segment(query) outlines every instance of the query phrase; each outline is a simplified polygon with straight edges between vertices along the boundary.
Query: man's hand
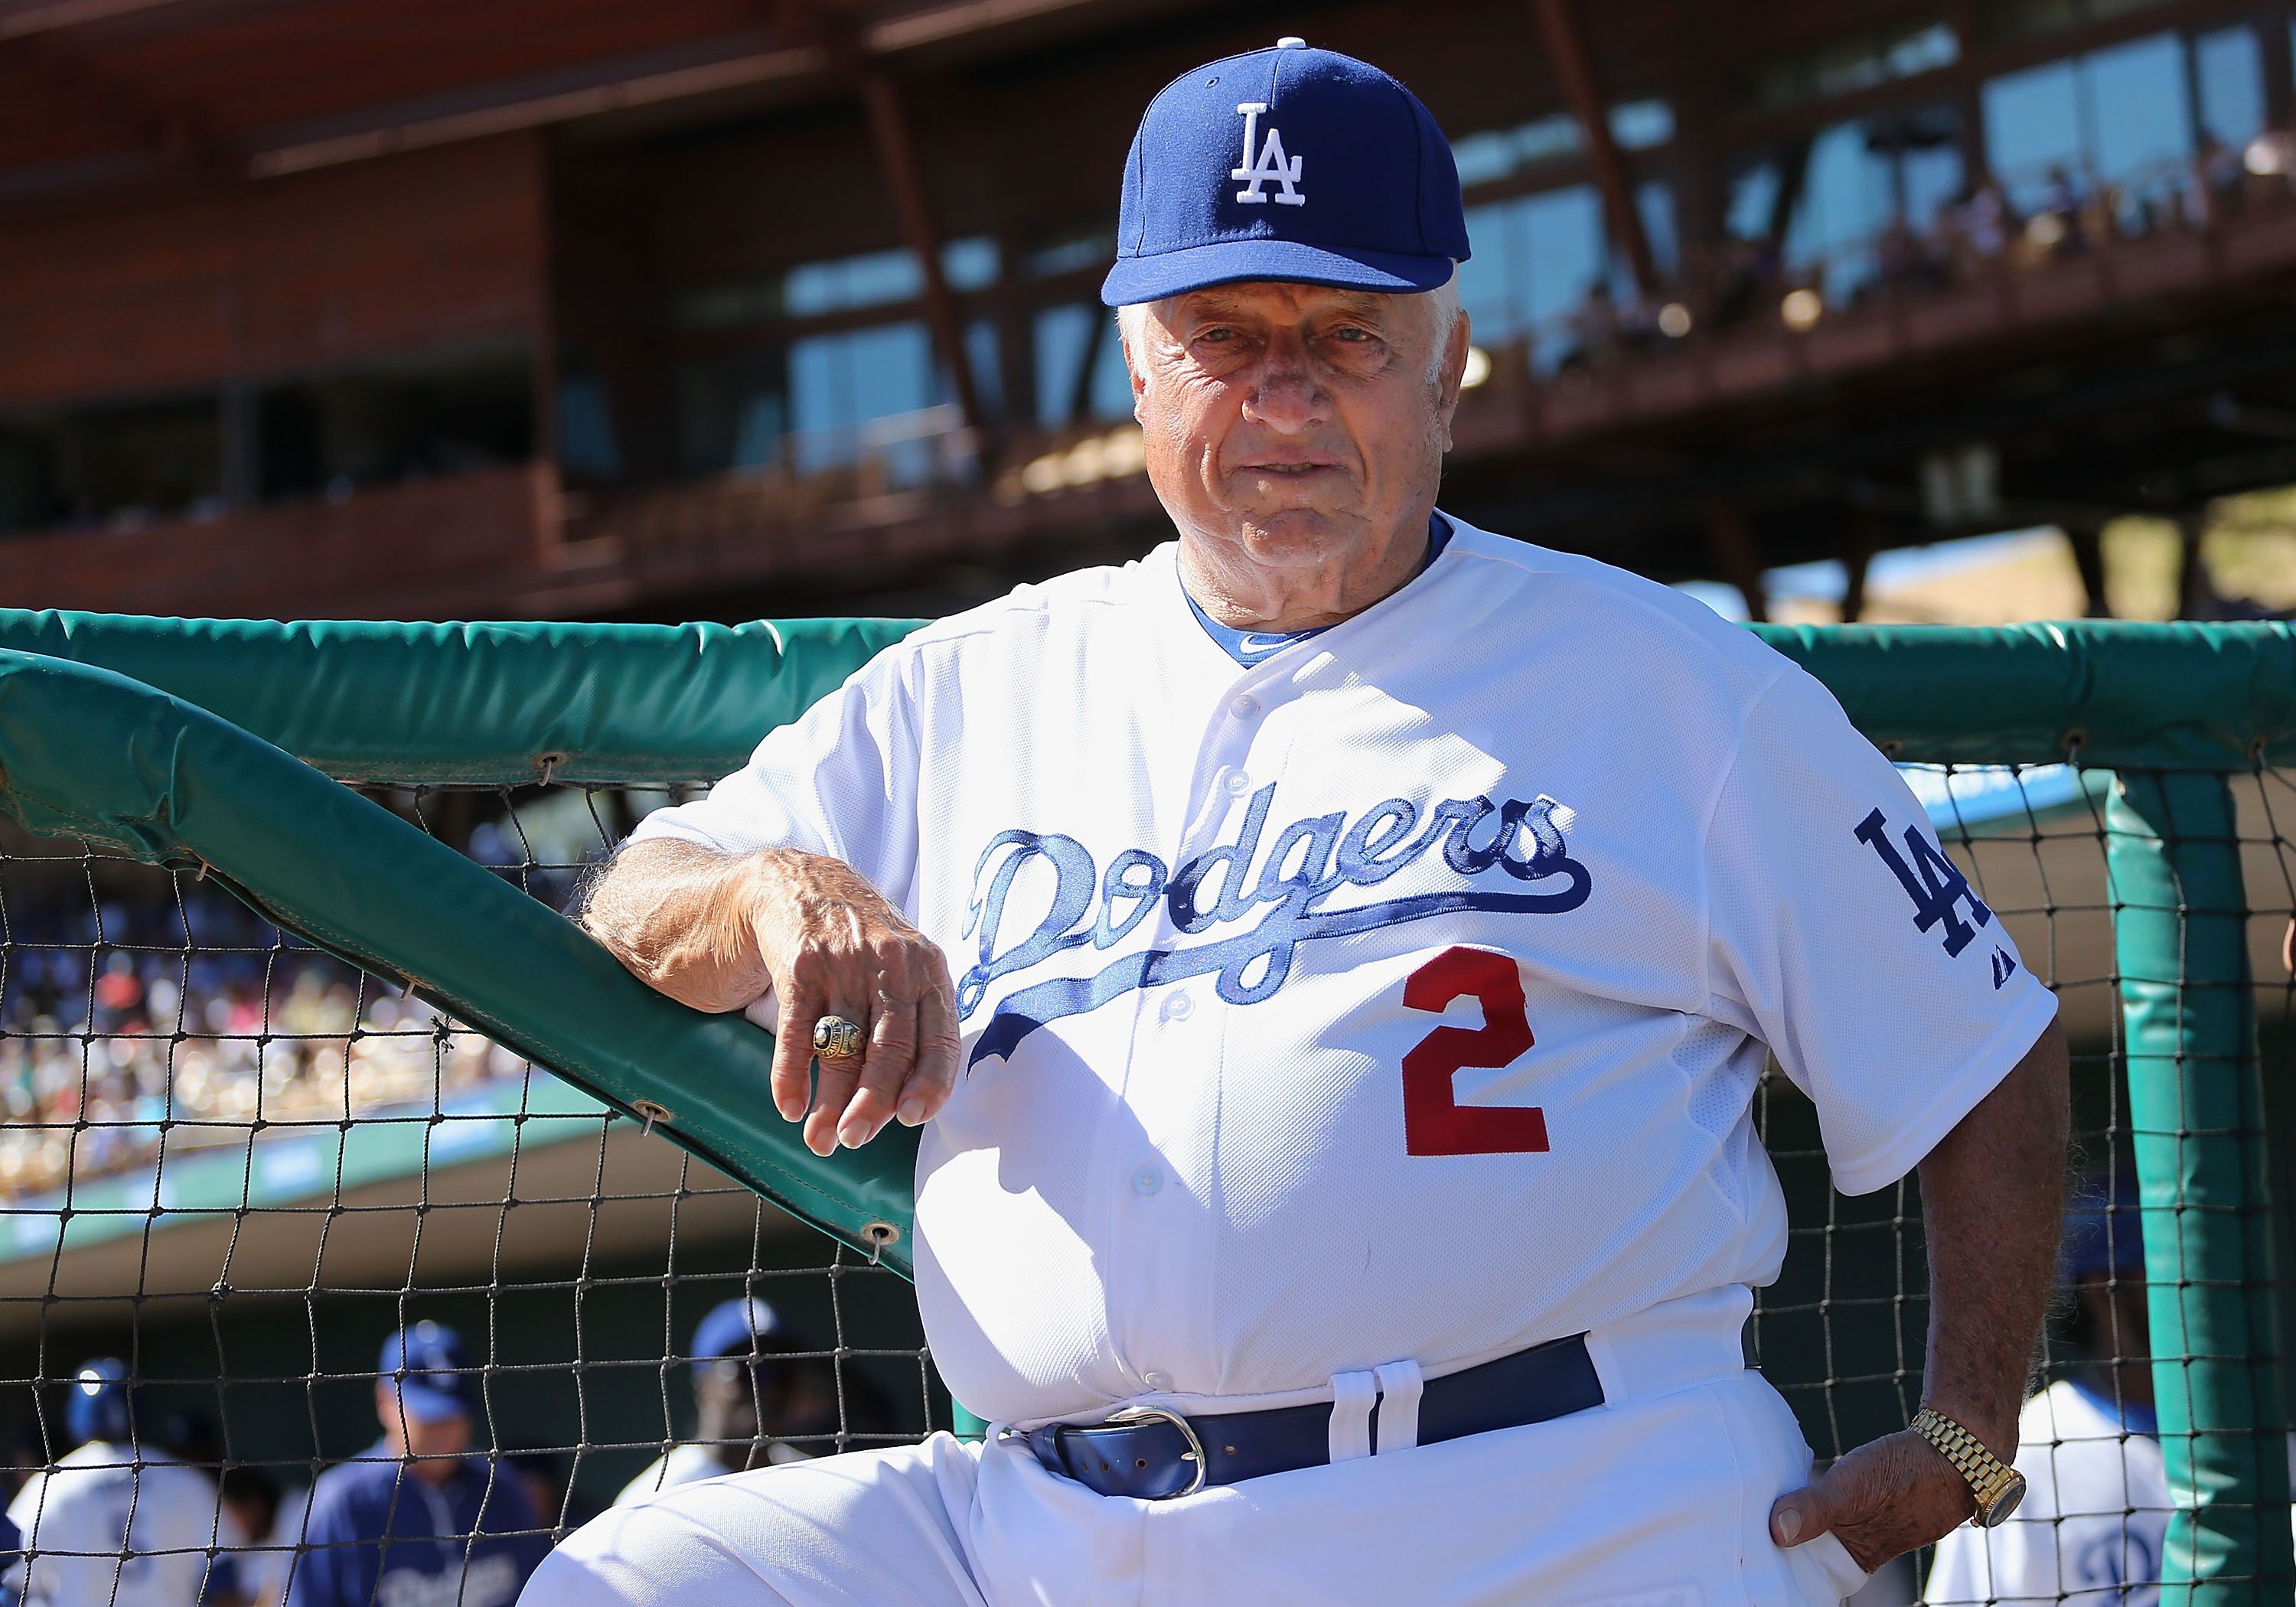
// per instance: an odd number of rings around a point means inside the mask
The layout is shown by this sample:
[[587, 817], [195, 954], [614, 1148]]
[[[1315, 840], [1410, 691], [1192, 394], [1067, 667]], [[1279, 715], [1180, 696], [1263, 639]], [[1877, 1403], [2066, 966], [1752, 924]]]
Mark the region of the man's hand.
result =
[[[786, 1119], [805, 1121], [805, 1141], [817, 1155], [865, 1143], [894, 1119], [916, 1127], [937, 1112], [953, 1088], [959, 1048], [954, 990], [944, 955], [867, 882], [839, 860], [785, 849], [759, 855], [751, 929], [760, 959], [776, 990], [779, 1013], [772, 1084], [776, 1107]], [[808, 1111], [808, 1072], [816, 1022], [832, 1013], [865, 1029], [861, 1060], [823, 1060]]]
[[1769, 1519], [1773, 1539], [1783, 1547], [1804, 1544], [1823, 1533], [1834, 1533], [1859, 1565], [1870, 1573], [1891, 1558], [1937, 1540], [1974, 1514], [1974, 1498], [1961, 1473], [1924, 1439], [1908, 1429], [1849, 1451], [1804, 1488], [1778, 1499]]
[[[896, 1118], [914, 1127], [938, 1114], [954, 1086], [959, 1043], [953, 986], [942, 954], [860, 876], [839, 860], [783, 849], [734, 857], [676, 840], [647, 840], [625, 847], [586, 893], [577, 914], [581, 924], [643, 981], [693, 1008], [719, 1013], [743, 1009], [774, 988], [779, 1011], [772, 1086], [776, 1107], [787, 1119], [805, 1121], [804, 1142], [818, 1155], [865, 1143]], [[824, 1013], [842, 1016], [865, 1029], [862, 1059], [824, 1063], [817, 1087], [809, 1086], [814, 1025]]]
[[[1923, 1402], [1958, 1422], [2005, 1463], [2016, 1456], [2018, 1416], [2051, 1284], [2061, 1230], [2062, 1185], [2068, 1125], [2068, 1054], [2061, 1025], [2052, 1022], [2022, 1060], [1920, 1163], [1920, 1179], [1931, 1274], [1931, 1310]], [[1848, 1453], [1805, 1488], [1780, 1496], [1770, 1513], [1773, 1539], [1788, 1547], [1833, 1531], [1867, 1572], [1896, 1555], [1940, 1538], [1975, 1512], [1967, 1481], [1945, 1457], [1913, 1431], [1904, 1430]]]

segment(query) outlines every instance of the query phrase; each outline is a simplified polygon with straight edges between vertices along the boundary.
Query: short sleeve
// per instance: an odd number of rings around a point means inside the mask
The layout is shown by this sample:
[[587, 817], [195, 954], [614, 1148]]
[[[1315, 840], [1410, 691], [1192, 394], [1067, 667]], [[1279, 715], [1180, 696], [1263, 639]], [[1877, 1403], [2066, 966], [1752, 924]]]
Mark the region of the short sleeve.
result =
[[1788, 668], [1751, 708], [1707, 831], [1708, 960], [1712, 1013], [1763, 1039], [1790, 1078], [1813, 1099], [1838, 1189], [1866, 1193], [1901, 1178], [2016, 1066], [2056, 1014], [2054, 996], [2025, 968], [2003, 923], [1943, 852], [1923, 811], [1895, 769], [1852, 726], [1824, 687], [1797, 668]]
[[727, 854], [783, 847], [832, 857], [848, 864], [897, 905], [907, 908], [917, 855], [916, 800], [918, 776], [914, 693], [908, 675], [914, 652], [898, 645], [882, 653], [794, 723], [767, 733], [745, 767], [718, 782], [703, 799], [657, 810], [642, 820], [630, 840], [664, 839], [691, 841]]

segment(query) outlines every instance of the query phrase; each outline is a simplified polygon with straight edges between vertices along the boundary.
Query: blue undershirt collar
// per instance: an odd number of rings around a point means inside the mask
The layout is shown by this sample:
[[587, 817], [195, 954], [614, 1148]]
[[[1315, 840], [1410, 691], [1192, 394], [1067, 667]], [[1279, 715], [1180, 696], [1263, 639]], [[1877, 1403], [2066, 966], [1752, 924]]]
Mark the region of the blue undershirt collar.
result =
[[[1292, 644], [1311, 637], [1330, 627], [1325, 626], [1283, 634], [1235, 629], [1216, 622], [1183, 587], [1183, 591], [1197, 620], [1213, 642], [1244, 668], [1253, 668]], [[1423, 574], [1446, 548], [1454, 530], [1440, 512], [1431, 515], [1427, 552], [1417, 574]]]

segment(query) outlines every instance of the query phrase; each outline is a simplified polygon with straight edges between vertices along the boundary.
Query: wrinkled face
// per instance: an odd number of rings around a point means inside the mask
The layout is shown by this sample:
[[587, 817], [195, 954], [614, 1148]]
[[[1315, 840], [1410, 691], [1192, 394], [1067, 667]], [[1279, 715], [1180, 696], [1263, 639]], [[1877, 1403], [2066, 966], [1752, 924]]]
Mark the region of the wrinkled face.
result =
[[1185, 533], [1234, 551], [1263, 567], [1324, 567], [1391, 534], [1433, 506], [1467, 349], [1465, 319], [1447, 317], [1448, 294], [1378, 294], [1279, 282], [1254, 282], [1193, 291], [1128, 312], [1124, 325], [1137, 416], [1144, 430], [1148, 472], [1161, 502]]

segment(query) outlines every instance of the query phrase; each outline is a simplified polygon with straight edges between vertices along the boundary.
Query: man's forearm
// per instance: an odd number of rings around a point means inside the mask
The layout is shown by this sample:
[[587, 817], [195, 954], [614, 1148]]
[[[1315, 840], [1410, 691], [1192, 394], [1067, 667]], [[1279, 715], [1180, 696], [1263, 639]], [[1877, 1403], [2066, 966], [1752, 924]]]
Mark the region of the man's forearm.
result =
[[741, 1009], [764, 992], [770, 980], [760, 954], [753, 921], [762, 857], [727, 855], [684, 840], [652, 840], [625, 845], [587, 889], [576, 915], [582, 927], [648, 985], [694, 1008], [716, 1013]]
[[2068, 1120], [2068, 1054], [2061, 1027], [2053, 1023], [2013, 1071], [1934, 1148], [1919, 1168], [1930, 1264], [1931, 1310], [1923, 1403], [1957, 1420], [2005, 1461], [2015, 1454], [2017, 1420], [2048, 1298], [2060, 1235]]

